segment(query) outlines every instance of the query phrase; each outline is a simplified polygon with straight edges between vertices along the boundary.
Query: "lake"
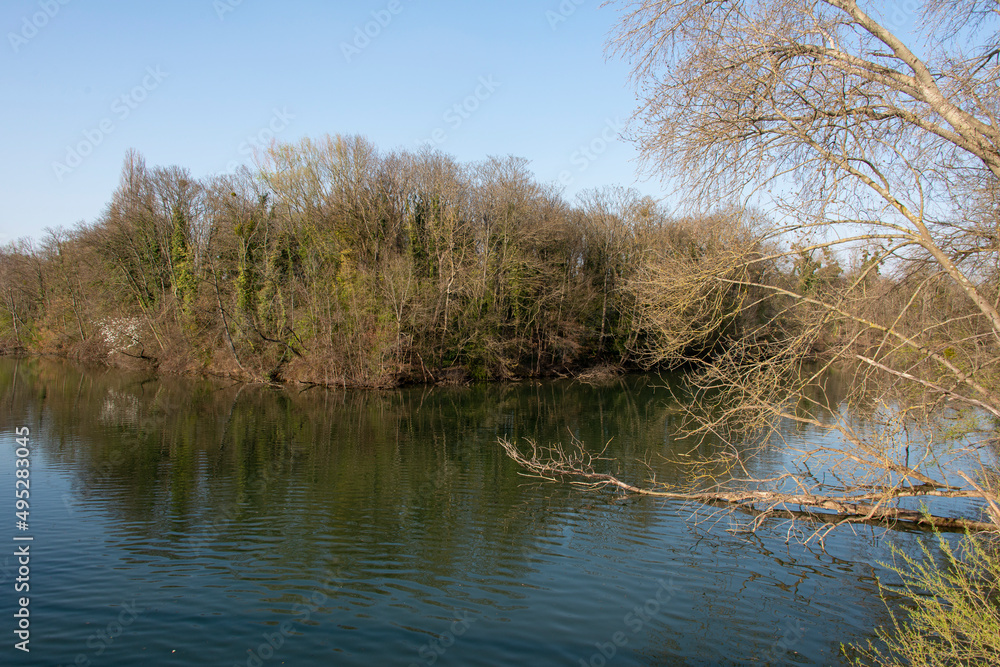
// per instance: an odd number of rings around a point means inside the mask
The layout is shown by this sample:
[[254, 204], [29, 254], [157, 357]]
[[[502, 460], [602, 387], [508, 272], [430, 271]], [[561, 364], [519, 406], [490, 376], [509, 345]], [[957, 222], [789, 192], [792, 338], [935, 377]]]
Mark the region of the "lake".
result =
[[[8, 520], [0, 536], [0, 603], [5, 621], [0, 663], [21, 665], [578, 665], [841, 664], [840, 643], [866, 640], [890, 618], [875, 583], [893, 543], [913, 553], [933, 536], [860, 527], [835, 531], [823, 548], [788, 539], [788, 525], [775, 521], [749, 536], [713, 509], [648, 497], [629, 497], [525, 477], [496, 444], [498, 437], [568, 443], [572, 435], [618, 461], [607, 468], [636, 483], [654, 471], [660, 480], [682, 480], [685, 473], [663, 458], [692, 448], [677, 432], [682, 414], [658, 376], [628, 376], [600, 387], [567, 380], [447, 387], [416, 387], [384, 392], [238, 385], [223, 381], [137, 375], [43, 359], [0, 359], [2, 438], [0, 494]], [[26, 531], [15, 528], [16, 430], [30, 428], [30, 520]], [[14, 649], [18, 598], [30, 595], [30, 654]], [[30, 545], [30, 592], [15, 593], [19, 546]], [[789, 430], [788, 439], [810, 438], [809, 431]]]

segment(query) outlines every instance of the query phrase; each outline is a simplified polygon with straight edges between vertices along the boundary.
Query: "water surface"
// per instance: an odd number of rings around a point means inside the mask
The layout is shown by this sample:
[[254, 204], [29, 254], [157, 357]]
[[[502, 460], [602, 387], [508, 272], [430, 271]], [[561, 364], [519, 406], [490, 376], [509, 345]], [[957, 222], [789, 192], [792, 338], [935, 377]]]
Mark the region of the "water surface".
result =
[[[0, 359], [2, 455], [0, 459], [0, 498], [13, 499], [15, 427], [31, 428], [31, 530], [19, 534], [11, 519], [0, 540], [31, 534], [31, 655], [13, 650], [10, 638], [0, 649], [3, 664], [74, 665], [590, 665], [839, 664], [840, 642], [865, 640], [888, 616], [874, 580], [891, 541], [910, 549], [927, 536], [859, 529], [836, 532], [823, 550], [788, 541], [787, 526], [773, 524], [752, 535], [734, 532], [729, 520], [681, 503], [619, 496], [524, 477], [496, 444], [498, 437], [568, 443], [572, 435], [619, 460], [607, 468], [634, 482], [648, 475], [644, 460], [661, 479], [682, 479], [683, 473], [660, 458], [692, 447], [676, 435], [680, 413], [659, 378], [639, 376], [598, 387], [563, 381], [373, 392], [233, 385], [226, 382], [132, 375], [50, 361]], [[11, 638], [16, 565], [12, 547], [3, 549], [0, 604]]]

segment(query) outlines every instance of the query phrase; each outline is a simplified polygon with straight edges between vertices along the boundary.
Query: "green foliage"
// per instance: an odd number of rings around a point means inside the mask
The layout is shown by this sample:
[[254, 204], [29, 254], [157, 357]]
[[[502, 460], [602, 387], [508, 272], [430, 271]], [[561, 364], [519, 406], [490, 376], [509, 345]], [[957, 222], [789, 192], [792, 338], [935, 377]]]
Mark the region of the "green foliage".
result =
[[259, 288], [259, 268], [257, 264], [262, 246], [261, 239], [262, 221], [252, 213], [244, 219], [235, 221], [234, 231], [238, 241], [238, 270], [236, 280], [237, 310], [247, 321], [253, 321], [257, 303], [257, 292]]
[[423, 278], [437, 277], [439, 268], [436, 263], [436, 241], [434, 228], [437, 223], [440, 212], [440, 206], [439, 197], [433, 196], [428, 204], [422, 198], [418, 199], [414, 206], [414, 211], [409, 222], [408, 234], [410, 253], [419, 276]]
[[173, 271], [173, 281], [176, 295], [185, 316], [190, 317], [197, 288], [197, 284], [193, 271], [193, 263], [190, 253], [188, 241], [188, 227], [187, 220], [182, 210], [175, 205], [172, 218], [172, 230], [170, 246]]
[[[712, 255], [713, 236], [692, 225], [672, 236], [666, 231], [682, 227], [651, 200], [619, 187], [593, 191], [572, 205], [535, 180], [522, 159], [501, 157], [463, 166], [441, 154], [381, 154], [361, 138], [338, 137], [273, 147], [262, 169], [196, 181], [179, 167], [147, 169], [139, 155], [130, 153], [108, 212], [91, 226], [67, 234], [60, 259], [28, 253], [0, 261], [0, 269], [15, 276], [0, 338], [54, 351], [83, 336], [87, 315], [142, 317], [152, 336], [144, 350], [162, 369], [197, 369], [249, 378], [379, 386], [419, 379], [465, 376], [483, 380], [569, 372], [593, 364], [636, 365], [640, 349], [651, 341], [637, 317], [637, 297], [626, 285], [642, 268], [677, 245], [676, 254]], [[62, 292], [33, 288], [34, 273]], [[741, 326], [729, 312], [722, 326]], [[111, 268], [84, 275], [90, 266]], [[38, 322], [38, 336], [25, 322]]]
[[798, 283], [797, 288], [803, 295], [813, 295], [834, 284], [837, 279], [842, 275], [842, 270], [836, 256], [826, 247], [822, 248], [818, 258], [816, 250], [793, 247], [793, 268], [792, 273]]
[[990, 666], [1000, 664], [1000, 544], [995, 536], [966, 536], [955, 546], [938, 533], [940, 558], [922, 543], [923, 557], [918, 559], [905, 554], [894, 547], [894, 554], [903, 564], [886, 566], [903, 578], [903, 591], [888, 588], [879, 581], [884, 591], [902, 595], [906, 607], [901, 614], [893, 613], [893, 627], [876, 629], [876, 635], [884, 647], [869, 641], [866, 646], [845, 647], [845, 653], [855, 652], [854, 664], [935, 666], [956, 665], [977, 665]]

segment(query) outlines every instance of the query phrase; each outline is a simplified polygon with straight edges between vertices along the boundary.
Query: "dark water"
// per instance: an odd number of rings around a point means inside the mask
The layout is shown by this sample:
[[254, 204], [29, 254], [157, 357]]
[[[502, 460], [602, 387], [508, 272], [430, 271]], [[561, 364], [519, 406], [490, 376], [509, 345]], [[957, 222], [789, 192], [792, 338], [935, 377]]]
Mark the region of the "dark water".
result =
[[[839, 664], [840, 642], [864, 640], [889, 617], [874, 582], [891, 540], [911, 550], [927, 536], [859, 529], [836, 532], [821, 550], [786, 541], [787, 526], [772, 525], [751, 536], [730, 532], [730, 521], [679, 503], [614, 495], [525, 478], [499, 450], [498, 436], [569, 442], [570, 433], [620, 459], [610, 469], [633, 481], [645, 477], [644, 459], [663, 480], [682, 476], [657, 457], [691, 447], [674, 435], [680, 413], [656, 378], [634, 376], [602, 388], [565, 381], [453, 388], [416, 388], [384, 393], [268, 388], [174, 378], [154, 379], [39, 360], [0, 359], [0, 509], [0, 611], [0, 665], [594, 665]], [[30, 654], [14, 650], [16, 556], [16, 536], [30, 536]], [[25, 532], [14, 527], [15, 427], [30, 427], [30, 528]]]

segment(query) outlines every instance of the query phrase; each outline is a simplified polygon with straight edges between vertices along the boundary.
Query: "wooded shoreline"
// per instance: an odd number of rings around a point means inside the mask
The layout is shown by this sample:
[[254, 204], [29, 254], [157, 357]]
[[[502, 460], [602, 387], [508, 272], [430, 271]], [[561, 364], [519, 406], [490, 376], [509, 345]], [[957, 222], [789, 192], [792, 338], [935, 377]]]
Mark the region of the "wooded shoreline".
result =
[[[273, 145], [258, 169], [198, 180], [180, 167], [148, 167], [136, 151], [126, 155], [119, 186], [99, 219], [5, 246], [0, 253], [0, 352], [46, 354], [128, 368], [153, 368], [165, 373], [202, 373], [258, 382], [290, 381], [331, 386], [387, 387], [405, 384], [573, 375], [592, 367], [639, 369], [673, 367], [718, 353], [750, 326], [756, 330], [782, 307], [772, 294], [750, 310], [742, 308], [759, 289], [715, 283], [690, 290], [678, 314], [690, 328], [680, 338], [665, 329], [651, 310], [660, 288], [647, 281], [657, 271], [697, 273], [728, 264], [732, 277], [745, 274], [732, 253], [760, 252], [752, 215], [725, 209], [698, 217], [673, 215], [650, 198], [616, 186], [587, 192], [569, 204], [555, 188], [535, 182], [525, 160], [507, 156], [464, 165], [439, 152], [381, 152], [362, 137], [336, 137]], [[809, 251], [793, 262], [765, 261], [751, 272], [753, 278], [809, 289], [845, 280], [838, 258]]]

